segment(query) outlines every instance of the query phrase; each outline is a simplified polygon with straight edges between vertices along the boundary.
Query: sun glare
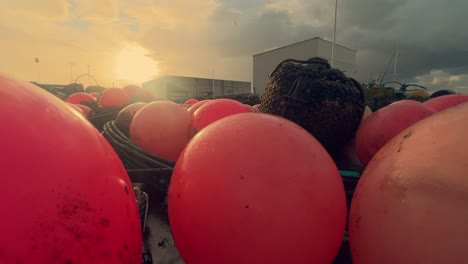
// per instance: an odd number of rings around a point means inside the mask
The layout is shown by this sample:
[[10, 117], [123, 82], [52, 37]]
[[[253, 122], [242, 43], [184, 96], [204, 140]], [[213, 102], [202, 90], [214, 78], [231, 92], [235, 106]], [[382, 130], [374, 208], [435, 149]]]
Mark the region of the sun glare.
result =
[[149, 52], [140, 46], [135, 45], [131, 45], [121, 50], [117, 56], [116, 65], [116, 70], [117, 78], [121, 80], [125, 80], [134, 82], [138, 84], [149, 80], [158, 74], [158, 63], [146, 55]]

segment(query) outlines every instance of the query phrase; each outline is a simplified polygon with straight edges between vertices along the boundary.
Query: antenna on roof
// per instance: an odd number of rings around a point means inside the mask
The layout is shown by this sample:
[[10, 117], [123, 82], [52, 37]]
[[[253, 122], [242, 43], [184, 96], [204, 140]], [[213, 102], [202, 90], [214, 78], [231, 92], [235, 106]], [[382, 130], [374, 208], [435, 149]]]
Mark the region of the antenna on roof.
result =
[[333, 69], [335, 66], [335, 52], [336, 34], [337, 16], [337, 14], [338, 0], [335, 0], [335, 7], [334, 24], [333, 38], [332, 47], [331, 58], [331, 62], [330, 64]]

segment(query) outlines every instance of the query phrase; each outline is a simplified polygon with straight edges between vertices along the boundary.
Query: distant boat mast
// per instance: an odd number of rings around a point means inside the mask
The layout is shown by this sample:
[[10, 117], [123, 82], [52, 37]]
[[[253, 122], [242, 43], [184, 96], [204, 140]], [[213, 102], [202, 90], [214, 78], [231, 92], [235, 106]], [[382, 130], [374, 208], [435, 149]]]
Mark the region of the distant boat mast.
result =
[[397, 47], [395, 55], [394, 67], [393, 78], [393, 82], [396, 82], [397, 71], [397, 67], [398, 55], [399, 50]]
[[389, 63], [388, 63], [383, 75], [379, 83], [382, 84], [384, 79], [386, 76], [392, 62], [393, 60], [394, 62], [394, 66], [393, 79], [394, 83], [396, 81], [397, 69], [397, 62], [399, 49], [397, 48], [390, 59]]

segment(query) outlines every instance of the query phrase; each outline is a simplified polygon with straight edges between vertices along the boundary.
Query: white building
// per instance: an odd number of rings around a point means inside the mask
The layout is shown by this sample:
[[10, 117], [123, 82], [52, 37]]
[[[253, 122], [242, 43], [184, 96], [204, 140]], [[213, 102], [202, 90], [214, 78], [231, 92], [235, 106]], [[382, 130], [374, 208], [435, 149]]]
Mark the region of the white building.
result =
[[165, 75], [156, 79], [143, 83], [142, 87], [153, 93], [156, 97], [174, 101], [183, 101], [192, 98], [213, 98], [213, 91], [216, 98], [227, 96], [245, 94], [249, 94], [251, 90], [251, 83], [249, 82], [226, 80], [202, 78], [169, 75]]
[[[312, 39], [285, 46], [268, 51], [253, 55], [253, 87], [258, 94], [263, 94], [268, 82], [268, 76], [280, 62], [286, 59], [293, 59], [306, 60], [313, 57], [320, 57], [326, 59], [331, 62], [332, 42], [317, 37]], [[357, 72], [356, 63], [356, 57], [357, 51], [340, 45], [335, 44], [335, 67], [345, 72], [348, 77], [355, 77]]]

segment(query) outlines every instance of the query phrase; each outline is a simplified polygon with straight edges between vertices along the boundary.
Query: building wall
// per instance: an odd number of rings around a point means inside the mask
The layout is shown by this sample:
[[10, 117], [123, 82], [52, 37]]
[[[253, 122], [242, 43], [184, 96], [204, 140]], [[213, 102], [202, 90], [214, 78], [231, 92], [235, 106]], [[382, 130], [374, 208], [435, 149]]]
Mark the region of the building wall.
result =
[[[253, 56], [253, 86], [256, 92], [262, 95], [268, 83], [268, 76], [280, 62], [290, 58], [304, 60], [314, 57], [321, 57], [330, 61], [331, 57], [331, 42], [329, 42], [320, 38], [315, 38], [310, 40], [304, 41], [267, 52], [259, 54]], [[336, 68], [345, 71], [347, 75], [353, 77], [356, 73], [356, 51], [337, 45], [335, 47], [335, 56]]]
[[167, 96], [166, 82], [164, 78], [160, 78], [152, 80], [151, 80], [142, 84], [142, 88], [143, 88], [149, 91], [155, 96], [159, 98], [166, 98]]
[[166, 91], [167, 95], [166, 99], [173, 100], [183, 100], [188, 98], [192, 98], [196, 96], [196, 84], [196, 80], [192, 78], [185, 78], [173, 76], [165, 76], [166, 84]]
[[227, 95], [249, 94], [251, 91], [251, 83], [249, 82], [236, 81], [226, 80], [216, 80], [214, 81], [215, 91], [215, 97], [217, 97]]
[[163, 76], [155, 80], [142, 84], [142, 87], [149, 90], [154, 93], [155, 96], [165, 99], [176, 101], [184, 100], [192, 98], [213, 98], [213, 84], [214, 86], [214, 97], [221, 97], [225, 95], [249, 94], [251, 89], [251, 83], [249, 82], [234, 81], [228, 80], [216, 80], [204, 78], [200, 78], [179, 76]]
[[[335, 67], [345, 72], [348, 77], [355, 77], [357, 72], [356, 71], [356, 60], [357, 52], [354, 50], [342, 47], [343, 46], [335, 45]], [[317, 52], [318, 56], [326, 59], [331, 62], [332, 43], [322, 39], [318, 39], [318, 48]]]
[[286, 59], [290, 59], [290, 58], [303, 60], [311, 58], [316, 56], [317, 52], [317, 41], [305, 41], [292, 46], [288, 46], [277, 49], [272, 51], [254, 55], [253, 60], [253, 87], [257, 93], [262, 94], [264, 91], [269, 79], [269, 75], [275, 68], [279, 63]]

